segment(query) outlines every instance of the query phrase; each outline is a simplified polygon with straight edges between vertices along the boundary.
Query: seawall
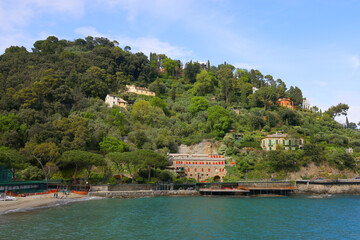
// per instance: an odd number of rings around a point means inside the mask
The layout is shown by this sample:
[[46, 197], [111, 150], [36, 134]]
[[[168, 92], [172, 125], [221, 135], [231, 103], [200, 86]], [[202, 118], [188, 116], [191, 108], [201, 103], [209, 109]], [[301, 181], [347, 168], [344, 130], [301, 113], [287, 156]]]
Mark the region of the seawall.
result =
[[94, 196], [112, 198], [135, 198], [148, 197], [169, 196], [195, 196], [200, 195], [198, 191], [194, 190], [136, 190], [134, 191], [99, 191], [89, 192], [88, 196]]
[[298, 189], [295, 193], [304, 194], [360, 194], [360, 180], [349, 180], [343, 179], [345, 180], [300, 180], [296, 181], [296, 186]]

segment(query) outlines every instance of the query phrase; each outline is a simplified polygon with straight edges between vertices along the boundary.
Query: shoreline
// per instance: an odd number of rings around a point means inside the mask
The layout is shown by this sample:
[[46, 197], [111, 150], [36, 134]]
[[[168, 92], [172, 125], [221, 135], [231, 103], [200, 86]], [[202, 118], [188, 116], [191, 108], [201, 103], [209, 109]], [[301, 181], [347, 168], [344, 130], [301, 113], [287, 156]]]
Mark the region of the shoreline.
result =
[[[80, 195], [72, 193], [66, 197], [61, 194], [58, 196], [64, 198], [54, 198], [54, 194], [52, 193], [41, 195], [37, 195], [25, 197], [17, 197], [15, 201], [0, 201], [0, 216], [2, 215], [19, 212], [24, 212], [44, 208], [50, 208], [71, 203], [87, 200], [105, 198], [125, 198], [132, 199], [147, 197], [158, 197], [167, 196], [171, 197], [196, 196], [206, 196], [201, 194], [195, 190], [136, 190], [134, 191], [97, 191], [91, 192], [87, 195]], [[296, 190], [288, 196], [296, 196], [307, 195], [321, 198], [323, 195], [359, 195], [359, 192], [349, 191], [315, 191], [307, 189], [300, 190]], [[262, 197], [274, 197], [270, 194], [263, 194]], [[224, 197], [235, 197], [232, 195], [218, 195]], [[248, 195], [247, 197], [255, 197], [258, 195]]]
[[63, 199], [59, 198], [54, 198], [54, 193], [49, 193], [49, 194], [29, 196], [27, 197], [17, 197], [15, 201], [0, 201], [0, 215], [2, 215], [17, 212], [27, 211], [35, 209], [57, 206], [70, 203], [87, 197], [89, 196], [84, 195], [70, 194], [66, 199], [64, 195], [59, 195], [59, 197], [63, 196]]

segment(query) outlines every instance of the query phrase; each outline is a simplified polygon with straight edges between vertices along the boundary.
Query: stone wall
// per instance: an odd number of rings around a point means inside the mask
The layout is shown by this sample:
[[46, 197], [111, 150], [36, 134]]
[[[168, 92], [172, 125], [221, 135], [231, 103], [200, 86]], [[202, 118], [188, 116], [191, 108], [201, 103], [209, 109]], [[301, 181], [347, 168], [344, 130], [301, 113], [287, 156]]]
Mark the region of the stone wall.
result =
[[169, 196], [194, 196], [199, 195], [199, 192], [195, 190], [160, 190], [156, 191], [146, 190], [141, 190], [139, 191], [105, 191], [93, 192], [89, 192], [89, 196], [95, 196], [113, 198], [135, 198], [148, 197]]
[[304, 183], [298, 184], [297, 183], [298, 193], [309, 194], [360, 194], [360, 184], [350, 184], [352, 183], [346, 184], [335, 184], [337, 183], [331, 184], [325, 184], [321, 183], [313, 184], [315, 183], [309, 184]]

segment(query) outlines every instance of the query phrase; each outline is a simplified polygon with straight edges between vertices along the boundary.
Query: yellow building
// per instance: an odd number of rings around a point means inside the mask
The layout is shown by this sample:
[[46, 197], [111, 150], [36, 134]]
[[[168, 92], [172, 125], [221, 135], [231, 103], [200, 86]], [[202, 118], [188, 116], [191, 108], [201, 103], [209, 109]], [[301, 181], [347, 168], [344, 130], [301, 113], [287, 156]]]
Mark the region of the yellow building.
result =
[[301, 138], [296, 138], [290, 137], [286, 134], [285, 134], [275, 133], [277, 134], [268, 135], [264, 138], [261, 141], [261, 146], [263, 150], [276, 150], [276, 146], [279, 145], [283, 145], [285, 150], [293, 150], [298, 149], [296, 148], [302, 149], [303, 145], [303, 139]]
[[146, 88], [142, 87], [137, 87], [134, 85], [126, 85], [126, 92], [131, 93], [139, 94], [144, 95], [151, 96], [155, 96], [155, 93], [151, 91]]
[[120, 107], [125, 108], [125, 110], [128, 104], [128, 102], [121, 98], [113, 95], [110, 95], [108, 94], [105, 99], [105, 102], [110, 108], [114, 106], [114, 105]]

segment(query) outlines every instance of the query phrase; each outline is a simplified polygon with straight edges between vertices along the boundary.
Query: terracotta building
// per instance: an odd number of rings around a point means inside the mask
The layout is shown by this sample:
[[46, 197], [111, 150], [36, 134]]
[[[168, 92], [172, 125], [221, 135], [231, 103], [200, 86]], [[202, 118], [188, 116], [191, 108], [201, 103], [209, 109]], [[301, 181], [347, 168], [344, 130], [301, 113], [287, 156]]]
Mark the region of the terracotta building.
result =
[[263, 150], [276, 150], [276, 146], [279, 145], [283, 145], [285, 150], [294, 150], [298, 148], [302, 150], [304, 142], [302, 138], [296, 138], [290, 137], [286, 134], [275, 133], [277, 134], [268, 135], [264, 138], [261, 141], [261, 146]]
[[289, 98], [279, 98], [281, 99], [277, 99], [279, 100], [277, 101], [280, 106], [291, 109], [294, 109], [295, 106], [293, 102], [289, 100], [291, 99]]
[[139, 94], [144, 95], [151, 96], [155, 96], [155, 93], [151, 91], [146, 88], [142, 87], [137, 87], [134, 85], [126, 85], [126, 92], [131, 93]]
[[113, 95], [110, 95], [108, 94], [105, 99], [105, 102], [110, 108], [113, 107], [114, 105], [120, 107], [127, 109], [126, 108], [128, 104], [128, 102], [123, 99]]
[[192, 178], [198, 182], [203, 181], [209, 178], [213, 178], [216, 181], [221, 181], [225, 176], [227, 172], [225, 168], [226, 164], [226, 160], [229, 159], [219, 155], [197, 154], [169, 154], [169, 158], [172, 164], [168, 169], [175, 172], [181, 177]]

